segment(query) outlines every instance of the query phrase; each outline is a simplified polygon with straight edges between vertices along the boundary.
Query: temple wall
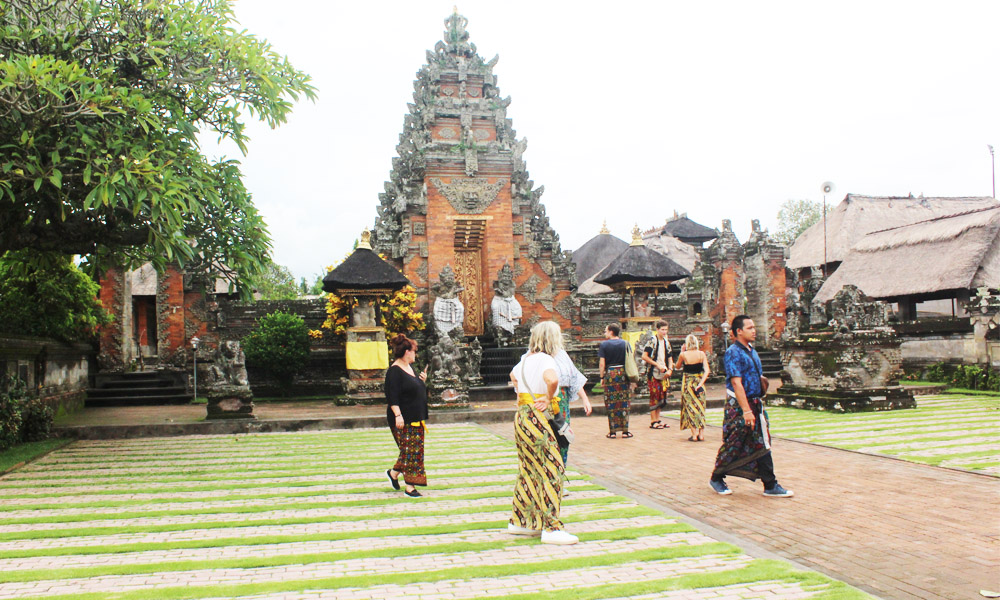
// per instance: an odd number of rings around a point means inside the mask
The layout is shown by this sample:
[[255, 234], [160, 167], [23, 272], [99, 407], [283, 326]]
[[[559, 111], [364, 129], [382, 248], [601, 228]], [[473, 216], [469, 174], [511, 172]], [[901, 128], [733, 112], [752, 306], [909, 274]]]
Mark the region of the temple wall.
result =
[[41, 338], [14, 336], [2, 336], [0, 340], [0, 372], [22, 380], [26, 385], [29, 396], [39, 397], [52, 408], [57, 415], [82, 409], [90, 381], [90, 366], [95, 361], [94, 350], [89, 344], [76, 343], [72, 344]]

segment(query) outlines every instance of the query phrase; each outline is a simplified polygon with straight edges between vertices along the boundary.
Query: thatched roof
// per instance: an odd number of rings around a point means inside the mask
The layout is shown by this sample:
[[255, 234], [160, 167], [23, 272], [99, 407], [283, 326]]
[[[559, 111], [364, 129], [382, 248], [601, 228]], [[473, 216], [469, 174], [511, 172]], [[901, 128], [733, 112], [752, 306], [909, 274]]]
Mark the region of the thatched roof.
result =
[[593, 278], [596, 283], [614, 287], [617, 284], [628, 282], [669, 282], [688, 277], [692, 273], [669, 258], [644, 245], [640, 241], [631, 245]]
[[927, 296], [980, 287], [1000, 288], [1000, 205], [932, 219], [870, 233], [858, 241], [816, 295], [815, 300], [822, 302], [829, 300], [846, 284], [853, 284], [870, 297], [887, 300], [908, 296]]
[[589, 279], [600, 271], [616, 258], [628, 247], [628, 243], [621, 239], [608, 233], [602, 232], [588, 241], [572, 253], [572, 260], [576, 266], [577, 279], [583, 281]]
[[694, 266], [700, 261], [700, 255], [697, 249], [691, 245], [673, 236], [660, 233], [659, 230], [643, 235], [642, 239], [646, 246], [665, 256], [689, 271], [693, 270]]
[[[868, 233], [977, 209], [997, 206], [997, 200], [987, 197], [926, 198], [922, 197], [876, 197], [848, 194], [827, 216], [827, 262], [836, 262], [845, 260], [851, 248]], [[824, 261], [824, 238], [822, 219], [802, 233], [789, 248], [788, 267], [794, 269], [822, 265]]]
[[687, 217], [686, 213], [677, 216], [675, 212], [675, 216], [668, 221], [661, 231], [661, 235], [671, 236], [687, 243], [699, 244], [716, 239], [719, 235], [716, 230], [697, 223]]
[[576, 292], [580, 295], [587, 295], [587, 296], [611, 293], [614, 291], [611, 287], [594, 282], [594, 276], [592, 276], [579, 284]]
[[395, 268], [381, 258], [369, 248], [359, 246], [350, 256], [323, 278], [323, 288], [325, 292], [339, 293], [347, 291], [358, 291], [397, 290], [409, 284], [409, 280]]

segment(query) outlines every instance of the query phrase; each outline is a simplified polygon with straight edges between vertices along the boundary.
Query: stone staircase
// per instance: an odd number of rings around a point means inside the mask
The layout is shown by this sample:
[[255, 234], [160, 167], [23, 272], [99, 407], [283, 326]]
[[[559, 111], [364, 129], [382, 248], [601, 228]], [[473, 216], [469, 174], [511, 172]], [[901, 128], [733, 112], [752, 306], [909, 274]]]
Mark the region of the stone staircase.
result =
[[762, 363], [763, 375], [772, 380], [776, 380], [780, 378], [780, 374], [782, 370], [782, 366], [779, 351], [765, 350], [758, 349], [758, 354]]
[[484, 386], [506, 386], [510, 380], [509, 375], [511, 370], [519, 361], [521, 356], [528, 350], [524, 347], [484, 347], [480, 368], [480, 372]]
[[85, 403], [86, 407], [179, 404], [190, 403], [193, 399], [177, 375], [158, 371], [136, 371], [138, 372], [97, 374], [96, 386], [87, 390], [87, 397]]

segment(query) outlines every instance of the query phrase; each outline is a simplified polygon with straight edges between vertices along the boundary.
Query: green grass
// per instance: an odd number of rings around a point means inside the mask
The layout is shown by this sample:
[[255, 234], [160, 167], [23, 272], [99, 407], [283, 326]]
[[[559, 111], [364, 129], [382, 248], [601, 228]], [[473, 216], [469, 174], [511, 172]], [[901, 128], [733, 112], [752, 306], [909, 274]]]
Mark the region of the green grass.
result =
[[48, 440], [19, 444], [0, 452], [0, 474], [3, 474], [23, 464], [31, 461], [52, 451], [70, 444], [73, 440], [63, 439], [50, 439]]

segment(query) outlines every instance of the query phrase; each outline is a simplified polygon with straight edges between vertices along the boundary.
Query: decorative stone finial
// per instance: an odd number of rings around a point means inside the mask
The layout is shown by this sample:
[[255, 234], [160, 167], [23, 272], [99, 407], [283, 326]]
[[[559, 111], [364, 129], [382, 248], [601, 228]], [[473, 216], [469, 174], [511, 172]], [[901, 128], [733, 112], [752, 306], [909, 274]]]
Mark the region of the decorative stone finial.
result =
[[636, 223], [632, 231], [633, 238], [632, 239], [631, 246], [645, 246], [641, 236], [641, 231]]
[[598, 234], [610, 235], [610, 232], [607, 227], [606, 220], [604, 218], [601, 229]]
[[370, 241], [371, 235], [370, 231], [366, 229], [362, 232], [360, 241], [357, 248], [369, 249], [370, 251], [372, 248]]

